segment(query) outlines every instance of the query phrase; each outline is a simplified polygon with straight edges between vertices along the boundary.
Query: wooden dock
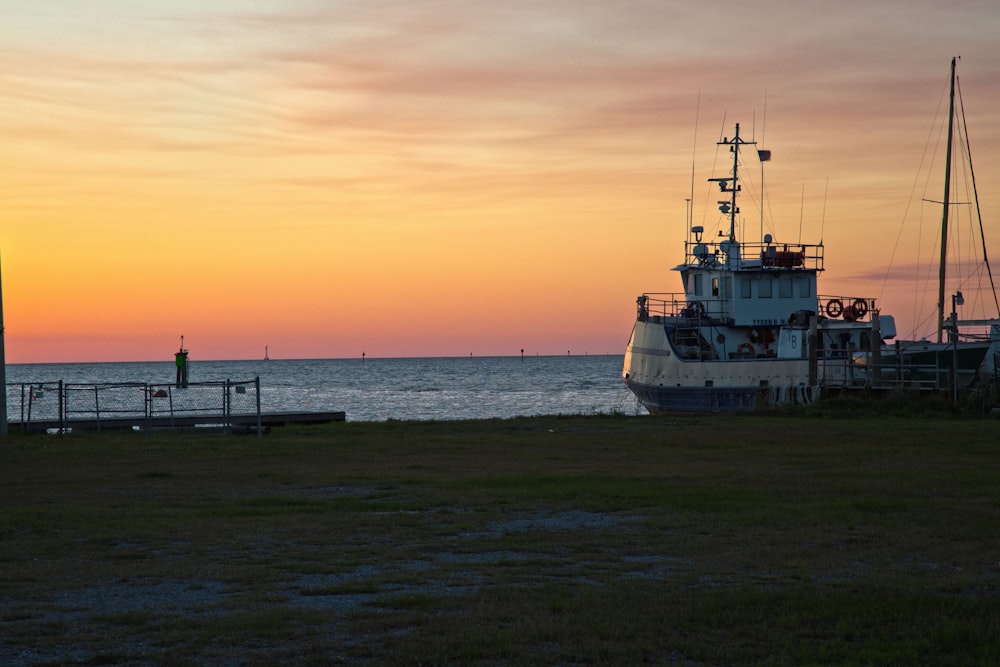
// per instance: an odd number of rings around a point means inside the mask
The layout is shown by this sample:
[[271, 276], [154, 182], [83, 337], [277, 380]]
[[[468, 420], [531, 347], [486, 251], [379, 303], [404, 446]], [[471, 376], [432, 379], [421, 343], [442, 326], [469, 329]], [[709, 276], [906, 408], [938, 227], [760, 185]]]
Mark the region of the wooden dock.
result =
[[294, 424], [318, 424], [346, 421], [346, 414], [342, 411], [322, 412], [275, 412], [261, 413], [259, 417], [255, 414], [224, 415], [218, 414], [187, 414], [170, 416], [122, 416], [95, 418], [76, 418], [60, 420], [33, 420], [29, 422], [9, 421], [9, 430], [36, 431], [57, 430], [61, 429], [90, 431], [138, 429], [143, 430], [161, 430], [181, 428], [213, 427], [238, 429], [243, 432], [254, 432], [259, 425], [262, 430]]

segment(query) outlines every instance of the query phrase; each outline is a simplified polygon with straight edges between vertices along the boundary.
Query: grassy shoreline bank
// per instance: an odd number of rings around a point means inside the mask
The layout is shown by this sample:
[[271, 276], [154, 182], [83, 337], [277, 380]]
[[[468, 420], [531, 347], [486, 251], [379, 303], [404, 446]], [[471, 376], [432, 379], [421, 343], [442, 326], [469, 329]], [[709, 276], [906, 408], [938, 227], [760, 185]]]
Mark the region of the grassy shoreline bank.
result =
[[981, 664], [1000, 661], [1000, 423], [986, 420], [736, 416], [632, 417], [604, 415], [459, 422], [359, 422], [279, 429], [262, 438], [183, 434], [96, 433], [63, 437], [13, 434], [0, 443], [1, 661], [7, 664], [325, 664], [611, 663], [695, 664]]

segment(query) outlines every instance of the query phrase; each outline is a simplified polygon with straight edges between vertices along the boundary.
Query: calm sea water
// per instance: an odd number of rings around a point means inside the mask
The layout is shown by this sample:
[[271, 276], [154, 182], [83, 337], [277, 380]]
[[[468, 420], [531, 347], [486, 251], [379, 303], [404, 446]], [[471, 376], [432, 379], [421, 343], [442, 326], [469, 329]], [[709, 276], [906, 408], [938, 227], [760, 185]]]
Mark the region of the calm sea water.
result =
[[[631, 414], [640, 410], [631, 394], [620, 381], [621, 355], [568, 356], [486, 357], [325, 360], [189, 361], [189, 379], [191, 383], [228, 380], [241, 381], [261, 377], [261, 411], [344, 411], [349, 421], [418, 420], [445, 420], [543, 415], [606, 413], [619, 410]], [[175, 375], [173, 360], [159, 362], [45, 364], [8, 364], [7, 383], [100, 383], [139, 382], [157, 384], [173, 382]]]

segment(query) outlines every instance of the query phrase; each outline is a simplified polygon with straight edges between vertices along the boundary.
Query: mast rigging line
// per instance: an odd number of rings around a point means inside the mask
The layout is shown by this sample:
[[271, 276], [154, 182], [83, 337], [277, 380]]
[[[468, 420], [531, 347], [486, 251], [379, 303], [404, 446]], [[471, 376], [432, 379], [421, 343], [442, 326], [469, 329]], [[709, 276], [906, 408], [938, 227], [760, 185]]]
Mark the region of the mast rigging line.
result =
[[986, 269], [994, 299], [994, 305], [1000, 315], [1000, 302], [998, 298], [987, 253], [985, 236], [974, 170], [972, 162], [971, 145], [971, 140], [968, 133], [964, 104], [964, 100], [961, 93], [960, 79], [956, 76], [956, 82], [962, 126], [965, 139], [965, 152], [968, 162], [976, 216], [978, 220], [983, 253], [983, 261]]
[[[892, 247], [878, 296], [880, 300], [884, 298], [889, 281], [894, 272], [895, 259], [905, 232], [913, 203], [918, 200], [916, 194], [921, 182], [926, 193], [930, 176], [930, 167], [933, 163], [933, 156], [940, 141], [940, 135], [944, 129], [943, 124], [939, 124], [943, 105], [948, 93], [948, 85], [944, 85], [933, 118], [929, 127], [925, 145], [916, 169], [909, 196], [906, 198], [895, 241]], [[919, 299], [922, 292], [923, 272], [920, 262], [923, 228], [922, 223], [917, 226], [918, 236], [918, 256], [913, 279], [915, 283], [913, 290], [913, 311], [917, 314], [920, 310]], [[918, 336], [918, 327], [923, 327], [933, 315], [929, 315], [919, 322], [914, 322], [909, 335], [914, 338]], [[939, 136], [936, 143], [934, 139], [935, 135]]]
[[[713, 193], [713, 189], [709, 187], [705, 189], [705, 197], [702, 209], [702, 226], [706, 226], [708, 215], [710, 210], [714, 210], [710, 203]], [[718, 147], [724, 137], [727, 113], [724, 111], [722, 123], [716, 144], [717, 148], [714, 154], [712, 166], [712, 173], [716, 173], [718, 162], [719, 152]], [[692, 193], [694, 188], [693, 179], [692, 175]]]
[[825, 229], [825, 221], [827, 204], [829, 185], [829, 175], [826, 179], [824, 192], [822, 213], [821, 218], [821, 229], [819, 246], [823, 246], [823, 241]]
[[688, 239], [690, 241], [691, 228], [693, 225], [693, 214], [695, 187], [695, 165], [697, 150], [697, 144], [698, 128], [700, 116], [700, 99], [701, 95], [699, 90], [696, 105], [696, 113], [694, 135], [692, 151], [691, 184], [686, 223]]

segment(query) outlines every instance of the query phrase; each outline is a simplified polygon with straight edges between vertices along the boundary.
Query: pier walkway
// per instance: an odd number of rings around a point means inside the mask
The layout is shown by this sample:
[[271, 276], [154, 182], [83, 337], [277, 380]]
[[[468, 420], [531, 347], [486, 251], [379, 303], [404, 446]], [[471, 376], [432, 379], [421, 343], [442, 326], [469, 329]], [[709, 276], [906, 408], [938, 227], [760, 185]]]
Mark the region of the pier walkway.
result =
[[7, 384], [7, 411], [9, 428], [24, 431], [52, 431], [63, 433], [75, 430], [158, 430], [184, 428], [217, 428], [229, 432], [255, 432], [259, 434], [272, 427], [293, 424], [314, 424], [345, 421], [345, 413], [341, 411], [298, 412], [294, 411], [262, 412], [260, 378], [238, 381], [229, 380], [179, 385], [128, 382], [124, 383], [90, 384], [58, 382]]
[[250, 432], [294, 424], [317, 424], [346, 421], [346, 414], [342, 411], [324, 412], [275, 412], [237, 415], [209, 414], [162, 416], [105, 417], [33, 420], [29, 422], [9, 421], [10, 430], [39, 431], [79, 430], [94, 431], [131, 429], [136, 430], [159, 430], [185, 428], [200, 428], [213, 427], [237, 431]]

